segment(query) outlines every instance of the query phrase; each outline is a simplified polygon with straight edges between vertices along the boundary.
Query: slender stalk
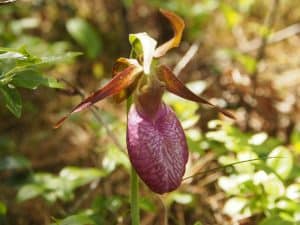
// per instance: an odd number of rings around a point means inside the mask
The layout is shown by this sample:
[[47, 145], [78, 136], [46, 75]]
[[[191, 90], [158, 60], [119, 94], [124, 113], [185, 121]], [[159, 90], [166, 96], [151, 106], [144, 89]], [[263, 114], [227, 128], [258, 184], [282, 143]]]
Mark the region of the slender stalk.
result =
[[[134, 225], [140, 225], [140, 219], [139, 200], [139, 179], [137, 174], [132, 165], [131, 167], [131, 181], [130, 185], [131, 185], [130, 195], [131, 213], [131, 224]], [[127, 101], [127, 117], [131, 105], [132, 103], [132, 97], [129, 97]]]
[[140, 220], [139, 203], [139, 198], [138, 194], [139, 190], [139, 182], [137, 174], [134, 168], [131, 165], [131, 194], [130, 198], [131, 206], [131, 224], [134, 225], [138, 225], [140, 224]]

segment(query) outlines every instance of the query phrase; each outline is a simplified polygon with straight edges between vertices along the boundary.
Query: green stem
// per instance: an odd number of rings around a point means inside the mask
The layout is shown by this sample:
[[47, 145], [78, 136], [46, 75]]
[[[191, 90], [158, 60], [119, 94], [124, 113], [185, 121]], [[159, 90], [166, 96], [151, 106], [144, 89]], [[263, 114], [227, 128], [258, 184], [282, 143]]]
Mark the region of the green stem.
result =
[[139, 183], [137, 174], [134, 168], [132, 166], [131, 168], [131, 206], [131, 217], [132, 225], [139, 225], [140, 223], [139, 205], [139, 198], [138, 194], [139, 190]]
[[[140, 220], [139, 201], [139, 179], [137, 174], [134, 168], [131, 166], [131, 189], [130, 197], [131, 211], [131, 224], [134, 225], [140, 225]], [[131, 105], [132, 103], [132, 97], [129, 97], [127, 101], [127, 117]]]

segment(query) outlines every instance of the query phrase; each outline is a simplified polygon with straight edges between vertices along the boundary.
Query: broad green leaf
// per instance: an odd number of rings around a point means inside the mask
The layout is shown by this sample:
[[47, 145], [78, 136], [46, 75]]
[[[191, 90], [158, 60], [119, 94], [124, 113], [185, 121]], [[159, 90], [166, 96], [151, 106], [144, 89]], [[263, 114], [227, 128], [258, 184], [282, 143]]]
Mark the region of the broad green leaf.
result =
[[70, 186], [73, 188], [75, 188], [86, 184], [94, 180], [104, 176], [105, 174], [104, 172], [98, 169], [94, 168], [85, 168], [69, 167], [65, 167], [64, 169], [60, 171], [59, 176], [64, 179], [67, 181], [65, 182], [70, 182]]
[[269, 174], [266, 179], [262, 182], [262, 184], [264, 188], [265, 192], [268, 196], [276, 198], [279, 197], [283, 196], [285, 192], [285, 187], [282, 181], [276, 176], [272, 173], [273, 174]]
[[64, 86], [64, 84], [59, 82], [54, 78], [50, 77], [46, 77], [42, 75], [39, 71], [33, 70], [29, 69], [31, 70], [27, 70], [17, 73], [13, 78], [12, 84], [16, 86], [31, 89], [35, 89], [39, 86], [41, 85], [46, 86], [52, 88], [63, 88]]
[[22, 117], [21, 116], [22, 106], [22, 102], [21, 97], [19, 93], [16, 89], [15, 87], [1, 86], [0, 87], [0, 92], [2, 93], [5, 104], [8, 109], [18, 118]]
[[263, 220], [258, 224], [261, 225], [295, 225], [297, 224], [289, 221], [283, 220], [280, 216], [274, 215], [275, 216], [268, 217]]
[[78, 214], [70, 216], [64, 219], [53, 224], [62, 225], [94, 225], [95, 223], [89, 216], [82, 213], [80, 214]]
[[293, 157], [291, 153], [287, 148], [283, 146], [280, 146], [276, 148], [267, 156], [270, 157], [278, 157], [276, 158], [269, 158], [267, 161], [267, 165], [271, 168], [283, 179], [287, 179], [293, 167]]
[[7, 211], [6, 205], [2, 202], [0, 200], [0, 216], [3, 215], [5, 215]]
[[66, 27], [71, 36], [83, 47], [84, 47], [88, 56], [89, 57], [93, 59], [97, 57], [100, 53], [102, 49], [102, 42], [99, 35], [92, 25], [90, 24], [85, 20], [77, 17], [78, 18], [73, 18], [67, 21]]
[[133, 49], [133, 50], [138, 58], [142, 56], [143, 56], [143, 62], [144, 72], [145, 74], [149, 74], [151, 69], [151, 66], [154, 55], [157, 42], [146, 33], [144, 32], [145, 33], [130, 34], [129, 37], [129, 41]]
[[30, 162], [25, 158], [21, 156], [5, 156], [7, 157], [0, 158], [0, 171], [11, 170], [16, 169], [29, 168], [30, 166]]
[[44, 189], [41, 185], [35, 184], [27, 184], [22, 187], [19, 190], [17, 194], [17, 199], [19, 202], [27, 200], [38, 196], [43, 194], [45, 190]]

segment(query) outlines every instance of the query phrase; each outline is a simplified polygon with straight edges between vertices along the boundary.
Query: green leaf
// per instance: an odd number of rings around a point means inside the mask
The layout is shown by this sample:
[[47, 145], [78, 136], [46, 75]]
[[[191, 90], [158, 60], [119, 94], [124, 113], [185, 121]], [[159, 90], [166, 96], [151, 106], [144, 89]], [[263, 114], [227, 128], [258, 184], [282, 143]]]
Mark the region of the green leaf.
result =
[[267, 161], [267, 165], [271, 168], [283, 179], [287, 179], [293, 167], [293, 157], [291, 153], [287, 148], [283, 146], [280, 146], [276, 148], [267, 156], [270, 157], [278, 157], [276, 158], [269, 158]]
[[3, 95], [6, 107], [18, 118], [20, 118], [21, 117], [22, 105], [21, 97], [19, 93], [16, 89], [17, 88], [13, 87], [2, 86], [1, 88], [0, 86], [0, 91], [2, 94]]
[[38, 86], [43, 85], [47, 87], [54, 88], [64, 88], [64, 84], [59, 82], [54, 78], [50, 77], [44, 77], [39, 71], [33, 70], [29, 69], [31, 70], [27, 70], [17, 73], [13, 78], [12, 84], [16, 86], [31, 89], [36, 89]]
[[92, 168], [85, 168], [69, 167], [65, 167], [64, 169], [60, 171], [59, 176], [64, 179], [66, 180], [73, 189], [80, 186], [84, 185], [94, 180], [104, 176], [105, 174], [104, 172], [98, 169]]
[[70, 216], [64, 219], [53, 224], [62, 225], [94, 225], [95, 223], [89, 216], [81, 213], [82, 214], [78, 214]]
[[68, 52], [63, 54], [57, 55], [47, 56], [41, 57], [41, 61], [36, 64], [37, 65], [51, 65], [63, 62], [67, 62], [80, 55], [82, 55], [82, 53], [80, 52]]
[[294, 150], [299, 154], [300, 152], [300, 131], [296, 129], [292, 132], [291, 137], [291, 142]]
[[240, 215], [246, 217], [250, 216], [252, 214], [247, 206], [247, 205], [249, 201], [248, 199], [241, 197], [232, 197], [225, 203], [224, 208], [224, 213], [229, 215], [232, 216]]
[[7, 209], [4, 203], [0, 201], [0, 216], [3, 215], [5, 215], [7, 211]]
[[297, 224], [289, 221], [284, 220], [280, 217], [276, 215], [273, 216], [269, 217], [268, 217], [263, 220], [258, 224], [261, 225], [295, 225]]
[[156, 208], [156, 206], [152, 200], [148, 198], [141, 198], [139, 202], [139, 207], [144, 210], [148, 212], [155, 212]]
[[5, 157], [0, 159], [0, 171], [10, 170], [17, 169], [28, 168], [30, 167], [30, 163], [27, 159], [22, 156], [7, 156]]
[[199, 221], [198, 221], [193, 224], [195, 225], [203, 225], [203, 223]]
[[242, 18], [240, 14], [233, 8], [229, 5], [228, 4], [224, 4], [222, 5], [221, 6], [221, 10], [222, 10], [228, 25], [231, 28], [235, 26], [240, 22]]
[[92, 25], [91, 25], [85, 20], [81, 18], [73, 18], [69, 20], [68, 20], [66, 25], [67, 29], [70, 34], [81, 46], [85, 48], [88, 57], [92, 58], [92, 59], [97, 57], [100, 53], [102, 49], [102, 42], [98, 34]]
[[10, 52], [1, 53], [0, 56], [0, 60], [6, 60], [10, 59], [21, 60], [25, 59], [24, 55], [17, 52], [9, 51]]
[[35, 184], [27, 184], [29, 185], [25, 185], [19, 189], [18, 193], [17, 194], [17, 199], [19, 202], [27, 200], [38, 196], [43, 194], [44, 193], [44, 189], [41, 185]]
[[145, 33], [130, 34], [129, 37], [129, 41], [131, 45], [136, 57], [138, 58], [142, 56], [143, 57], [143, 61], [144, 73], [149, 75], [152, 63], [152, 62], [154, 55], [157, 42], [146, 33], [144, 32]]

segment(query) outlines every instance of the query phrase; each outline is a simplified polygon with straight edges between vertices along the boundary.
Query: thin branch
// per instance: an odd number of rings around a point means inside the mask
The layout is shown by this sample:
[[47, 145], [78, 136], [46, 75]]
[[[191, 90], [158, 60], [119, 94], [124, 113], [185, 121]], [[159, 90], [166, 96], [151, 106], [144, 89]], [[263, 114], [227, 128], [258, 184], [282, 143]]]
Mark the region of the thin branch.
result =
[[182, 181], [193, 178], [193, 177], [200, 176], [198, 175], [206, 176], [206, 174], [214, 172], [218, 170], [223, 170], [227, 168], [232, 167], [236, 165], [248, 162], [259, 161], [265, 159], [269, 159], [282, 158], [286, 158], [284, 157], [260, 157], [262, 158], [257, 158], [246, 160], [236, 162], [226, 165], [218, 167], [217, 167], [207, 170], [196, 173], [193, 175], [186, 177], [183, 178]]
[[[106, 132], [116, 146], [118, 148], [119, 148], [125, 155], [127, 151], [119, 141], [117, 137], [105, 121], [100, 114], [99, 109], [98, 107], [93, 105], [89, 109], [92, 113], [95, 118], [99, 123], [103, 125], [106, 131]], [[80, 95], [82, 99], [84, 99], [86, 95], [84, 91], [78, 87], [76, 86], [75, 86], [68, 81], [64, 79], [61, 80], [73, 89], [71, 92], [71, 93]]]
[[[267, 44], [271, 44], [279, 42], [289, 38], [296, 35], [300, 33], [300, 23], [296, 23], [286, 27], [272, 34], [267, 40]], [[246, 53], [259, 49], [262, 44], [261, 39], [262, 38], [255, 38], [254, 40], [248, 41], [243, 41], [244, 44], [239, 44], [240, 46], [239, 48], [241, 52]], [[241, 31], [239, 29], [236, 36], [239, 36]]]
[[[273, 0], [268, 14], [265, 19], [264, 26], [265, 30], [266, 28], [268, 33], [272, 28], [274, 24], [279, 4], [279, 0]], [[261, 39], [261, 44], [258, 50], [256, 58], [257, 65], [264, 57], [265, 55], [265, 51], [269, 35], [263, 35]], [[252, 75], [253, 83], [253, 88], [254, 92], [255, 92], [257, 84], [258, 68], [258, 66], [256, 66], [256, 67]]]

